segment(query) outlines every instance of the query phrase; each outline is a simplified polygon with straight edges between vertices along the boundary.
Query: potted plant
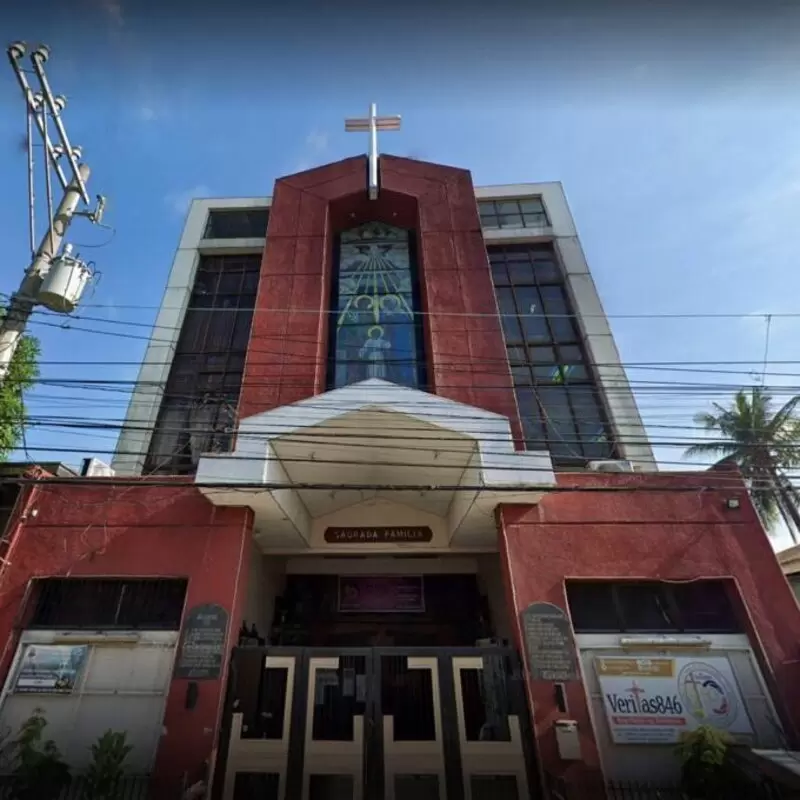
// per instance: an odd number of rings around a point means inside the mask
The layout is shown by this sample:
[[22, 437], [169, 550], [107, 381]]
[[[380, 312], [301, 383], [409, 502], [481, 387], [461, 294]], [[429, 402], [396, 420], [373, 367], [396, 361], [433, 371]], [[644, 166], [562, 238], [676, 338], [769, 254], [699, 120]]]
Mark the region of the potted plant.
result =
[[708, 725], [704, 725], [691, 732], [684, 735], [678, 747], [678, 755], [681, 762], [681, 788], [684, 796], [690, 800], [717, 800], [726, 797], [726, 786], [728, 782], [729, 773], [726, 756], [729, 748], [733, 743], [733, 739], [725, 732]]
[[84, 784], [84, 796], [89, 800], [115, 800], [121, 792], [124, 773], [124, 763], [132, 749], [131, 745], [126, 742], [126, 733], [107, 730], [91, 747], [92, 761], [86, 774]]
[[13, 797], [17, 800], [56, 800], [70, 780], [69, 769], [52, 739], [43, 740], [44, 730], [47, 724], [43, 711], [37, 708], [33, 713], [21, 726], [15, 741], [15, 766], [13, 770]]

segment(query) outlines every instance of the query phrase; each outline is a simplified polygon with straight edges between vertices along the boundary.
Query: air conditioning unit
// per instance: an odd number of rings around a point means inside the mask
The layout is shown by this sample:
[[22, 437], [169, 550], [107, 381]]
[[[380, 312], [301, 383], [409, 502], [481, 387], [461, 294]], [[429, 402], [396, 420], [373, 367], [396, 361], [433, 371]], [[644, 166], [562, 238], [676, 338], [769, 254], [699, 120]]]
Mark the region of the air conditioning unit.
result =
[[634, 471], [634, 467], [632, 462], [627, 460], [596, 460], [588, 462], [588, 470], [598, 472], [614, 472], [618, 473], [623, 472], [629, 473]]
[[81, 477], [112, 477], [116, 474], [111, 466], [100, 460], [95, 458], [87, 458], [83, 460], [81, 471]]

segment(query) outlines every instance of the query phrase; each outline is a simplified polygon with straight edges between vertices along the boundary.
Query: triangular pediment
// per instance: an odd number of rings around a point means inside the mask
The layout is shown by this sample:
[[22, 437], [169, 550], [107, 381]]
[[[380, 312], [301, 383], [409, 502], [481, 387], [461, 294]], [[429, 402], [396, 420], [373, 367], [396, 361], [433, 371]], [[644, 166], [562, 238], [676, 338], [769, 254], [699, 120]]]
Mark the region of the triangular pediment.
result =
[[[240, 422], [234, 453], [202, 456], [196, 479], [212, 501], [222, 505], [251, 505], [257, 517], [256, 539], [275, 549], [285, 549], [294, 531], [308, 548], [312, 529], [323, 518], [376, 497], [440, 518], [452, 542], [458, 533], [462, 546], [483, 546], [494, 540], [493, 509], [501, 502], [536, 502], [543, 488], [554, 483], [552, 466], [547, 452], [516, 452], [509, 420], [493, 412], [377, 378], [370, 379], [249, 416]], [[238, 491], [237, 484], [248, 487]]]

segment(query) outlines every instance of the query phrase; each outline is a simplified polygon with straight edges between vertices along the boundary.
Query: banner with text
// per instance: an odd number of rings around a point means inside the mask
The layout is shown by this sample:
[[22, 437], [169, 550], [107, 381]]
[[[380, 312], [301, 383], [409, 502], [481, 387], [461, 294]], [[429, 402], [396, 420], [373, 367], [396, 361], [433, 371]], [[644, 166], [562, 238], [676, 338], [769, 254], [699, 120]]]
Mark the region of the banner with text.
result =
[[652, 658], [595, 657], [595, 667], [602, 694], [603, 704], [613, 741], [618, 744], [673, 744], [679, 741], [682, 733], [693, 730], [702, 725], [710, 725], [733, 735], [752, 734], [753, 730], [733, 672], [727, 657], [701, 657]]
[[74, 691], [88, 656], [88, 645], [49, 645], [27, 644], [24, 648], [16, 675], [13, 691], [20, 693], [47, 693], [68, 694]]

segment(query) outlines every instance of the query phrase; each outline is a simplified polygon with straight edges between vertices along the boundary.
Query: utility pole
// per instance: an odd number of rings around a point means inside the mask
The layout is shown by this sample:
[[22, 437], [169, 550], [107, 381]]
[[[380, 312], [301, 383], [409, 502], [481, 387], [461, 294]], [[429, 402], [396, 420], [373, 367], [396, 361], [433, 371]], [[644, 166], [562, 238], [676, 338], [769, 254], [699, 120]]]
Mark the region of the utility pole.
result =
[[[50, 54], [47, 46], [40, 46], [31, 53], [30, 61], [41, 88], [39, 93], [33, 93], [26, 76], [31, 70], [24, 70], [21, 63], [27, 51], [25, 43], [17, 42], [8, 47], [8, 57], [26, 101], [26, 119], [29, 133], [34, 122], [41, 136], [45, 154], [45, 166], [48, 189], [48, 210], [49, 226], [33, 256], [17, 291], [12, 295], [0, 324], [0, 386], [5, 381], [14, 355], [36, 305], [41, 305], [58, 313], [68, 313], [75, 309], [86, 286], [93, 277], [92, 270], [72, 253], [71, 245], [62, 246], [69, 226], [75, 216], [83, 216], [97, 224], [101, 222], [106, 199], [98, 195], [94, 211], [78, 211], [79, 203], [90, 203], [86, 187], [90, 172], [89, 166], [80, 162], [80, 148], [71, 145], [61, 115], [66, 103], [63, 97], [53, 95], [43, 67]], [[28, 184], [30, 225], [34, 231], [32, 140], [28, 134]], [[65, 193], [54, 212], [49, 191], [50, 170], [52, 170]], [[61, 143], [53, 145], [48, 133], [48, 119], [53, 121]], [[66, 158], [71, 176], [68, 180], [59, 162], [62, 157]]]

